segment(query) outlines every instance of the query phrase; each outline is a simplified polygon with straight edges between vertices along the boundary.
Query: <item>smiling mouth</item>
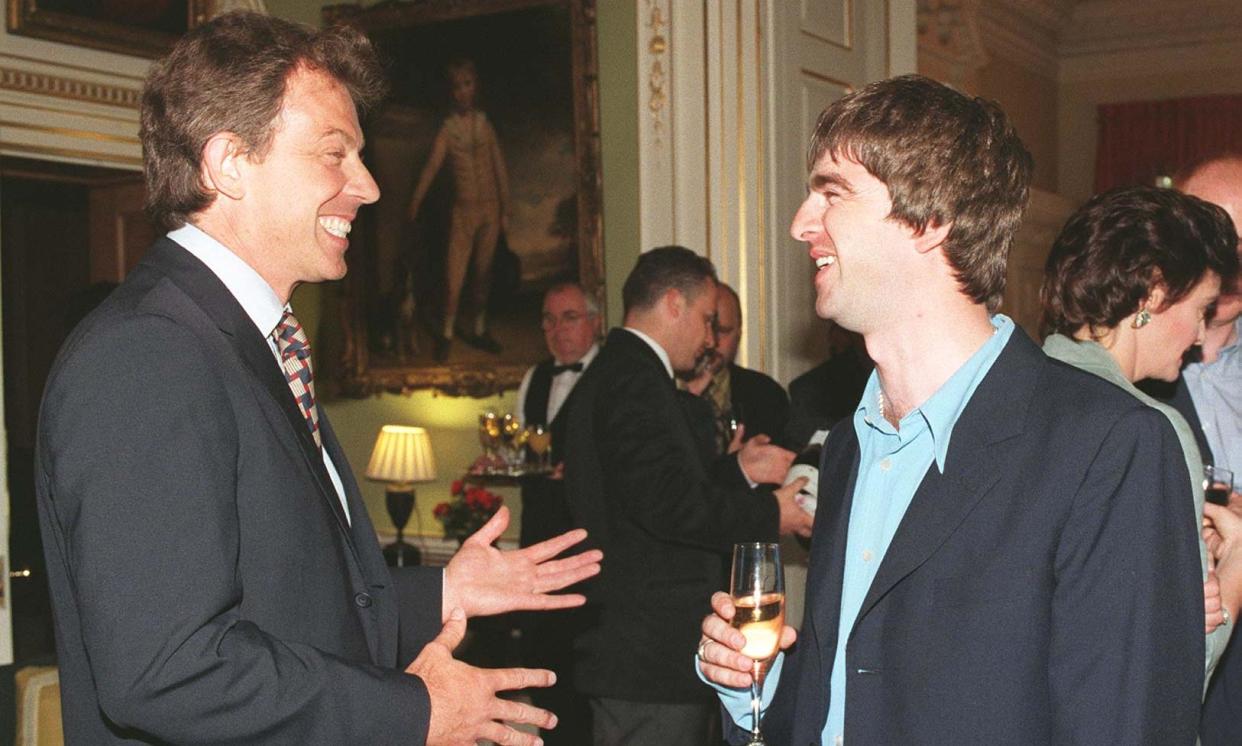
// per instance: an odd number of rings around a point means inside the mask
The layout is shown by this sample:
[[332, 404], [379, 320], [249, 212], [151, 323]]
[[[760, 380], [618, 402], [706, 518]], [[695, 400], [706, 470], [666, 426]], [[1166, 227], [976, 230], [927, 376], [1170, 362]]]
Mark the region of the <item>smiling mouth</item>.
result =
[[836, 256], [829, 256], [819, 257], [815, 259], [815, 265], [817, 269], [822, 269], [826, 267], [834, 265], [836, 262]]
[[322, 228], [331, 235], [342, 239], [347, 238], [352, 228], [351, 221], [337, 217], [325, 217], [317, 219]]

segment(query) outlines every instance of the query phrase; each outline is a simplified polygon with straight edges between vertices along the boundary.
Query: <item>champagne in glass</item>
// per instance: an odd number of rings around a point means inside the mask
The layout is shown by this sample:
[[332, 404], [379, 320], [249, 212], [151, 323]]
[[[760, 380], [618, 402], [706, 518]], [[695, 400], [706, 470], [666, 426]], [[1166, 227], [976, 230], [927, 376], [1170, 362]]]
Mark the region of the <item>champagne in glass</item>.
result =
[[485, 454], [489, 457], [493, 457], [496, 452], [500, 435], [500, 424], [498, 416], [494, 411], [489, 410], [479, 414], [479, 439]]
[[1229, 497], [1233, 490], [1234, 479], [1232, 471], [1211, 465], [1204, 465], [1204, 477], [1205, 499], [1209, 502], [1221, 505], [1228, 505]]
[[735, 610], [732, 626], [740, 630], [747, 640], [741, 652], [755, 661], [751, 691], [752, 699], [752, 732], [747, 746], [766, 746], [760, 731], [760, 710], [763, 680], [779, 649], [779, 640], [784, 626], [785, 608], [784, 581], [779, 545], [771, 543], [747, 543], [734, 545], [730, 590]]
[[535, 425], [527, 427], [528, 439], [527, 444], [538, 459], [538, 468], [542, 471], [546, 471], [549, 466], [548, 462], [551, 443], [551, 431], [541, 425]]

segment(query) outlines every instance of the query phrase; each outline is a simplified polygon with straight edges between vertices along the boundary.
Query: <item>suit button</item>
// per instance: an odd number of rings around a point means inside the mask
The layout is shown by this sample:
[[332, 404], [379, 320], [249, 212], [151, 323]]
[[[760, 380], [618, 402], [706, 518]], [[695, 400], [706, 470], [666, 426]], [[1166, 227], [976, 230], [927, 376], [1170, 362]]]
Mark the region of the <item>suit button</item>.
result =
[[372, 597], [366, 593], [362, 593], [360, 592], [355, 595], [354, 599], [357, 606], [364, 608], [370, 607], [372, 604]]

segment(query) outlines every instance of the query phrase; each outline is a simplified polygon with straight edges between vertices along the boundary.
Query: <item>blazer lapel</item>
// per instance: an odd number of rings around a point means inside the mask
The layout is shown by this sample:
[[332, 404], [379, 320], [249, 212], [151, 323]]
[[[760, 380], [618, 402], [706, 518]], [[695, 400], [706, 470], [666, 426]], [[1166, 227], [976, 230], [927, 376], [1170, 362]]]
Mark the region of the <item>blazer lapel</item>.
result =
[[236, 350], [283, 416], [309, 470], [315, 475], [322, 497], [327, 500], [342, 530], [351, 541], [348, 522], [317, 448], [269, 346], [235, 298], [213, 272], [194, 256], [169, 239], [165, 238], [158, 241], [143, 260], [172, 281], [198, 305], [230, 339]]
[[1007, 459], [1003, 442], [1020, 434], [1037, 378], [1041, 353], [1020, 329], [1015, 329], [1012, 338], [972, 397], [953, 429], [943, 475], [933, 463], [915, 495], [893, 538], [858, 615], [859, 621], [897, 584], [924, 563], [938, 550], [974, 507], [1000, 479]]
[[817, 641], [816, 648], [820, 656], [820, 670], [826, 672], [834, 657], [838, 634], [846, 546], [852, 499], [857, 478], [859, 459], [858, 442], [853, 430], [852, 418], [846, 418], [835, 427], [823, 447], [821, 457], [819, 487], [808, 577], [822, 579], [807, 586], [807, 620]]

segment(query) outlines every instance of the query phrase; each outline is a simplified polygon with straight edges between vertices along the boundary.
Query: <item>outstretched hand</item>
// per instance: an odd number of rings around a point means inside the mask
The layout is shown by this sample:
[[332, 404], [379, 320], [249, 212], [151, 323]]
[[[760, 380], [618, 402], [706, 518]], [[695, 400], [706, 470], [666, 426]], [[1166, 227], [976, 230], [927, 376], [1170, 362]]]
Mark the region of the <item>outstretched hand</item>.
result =
[[533, 669], [480, 669], [455, 660], [451, 653], [462, 640], [466, 629], [466, 617], [462, 609], [454, 608], [438, 637], [425, 646], [405, 672], [420, 677], [427, 689], [431, 706], [430, 720], [426, 742], [427, 746], [473, 746], [479, 739], [517, 746], [537, 746], [543, 742], [536, 735], [523, 733], [511, 727], [510, 723], [528, 724], [547, 729], [555, 726], [557, 720], [554, 714], [542, 709], [497, 697], [496, 692], [550, 686], [556, 681], [552, 671]]
[[553, 559], [587, 537], [586, 530], [576, 529], [523, 549], [502, 551], [492, 546], [509, 524], [509, 510], [503, 506], [490, 520], [467, 540], [449, 562], [444, 575], [442, 618], [447, 620], [450, 609], [462, 608], [469, 617], [504, 613], [509, 611], [560, 609], [583, 605], [585, 598], [580, 594], [555, 594], [555, 592], [598, 574], [603, 553], [598, 550], [590, 550], [560, 559]]

